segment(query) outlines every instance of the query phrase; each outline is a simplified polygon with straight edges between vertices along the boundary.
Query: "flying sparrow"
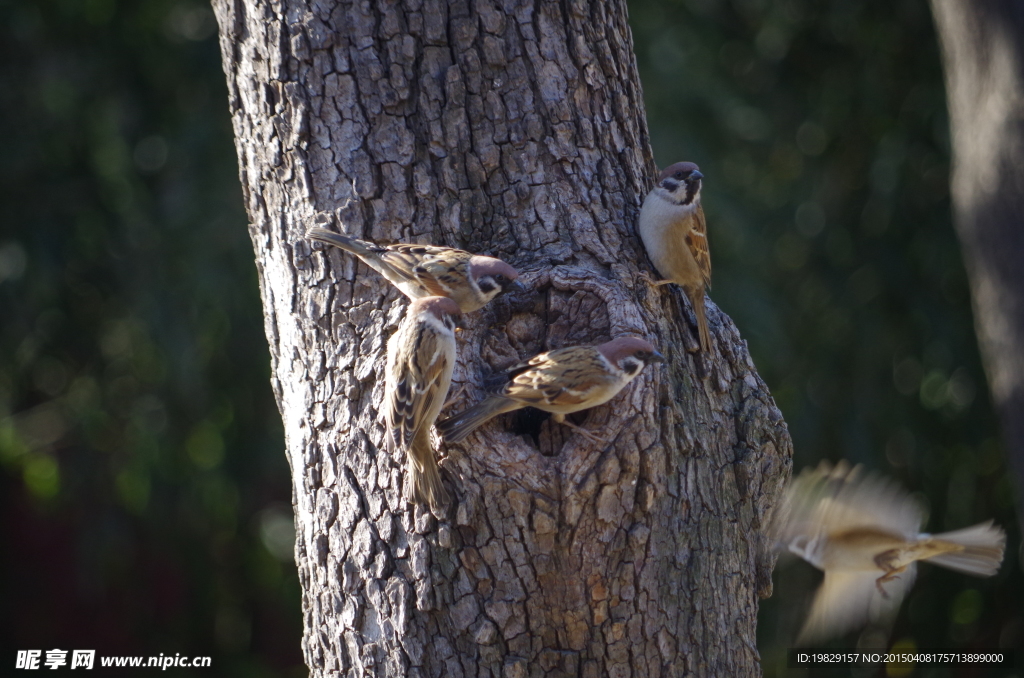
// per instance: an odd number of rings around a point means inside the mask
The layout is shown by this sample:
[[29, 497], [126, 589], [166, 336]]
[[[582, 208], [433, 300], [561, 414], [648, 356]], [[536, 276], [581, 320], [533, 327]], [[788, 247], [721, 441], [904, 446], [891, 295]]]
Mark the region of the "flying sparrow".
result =
[[555, 422], [569, 426], [589, 437], [594, 437], [564, 419], [565, 415], [601, 405], [611, 399], [649, 363], [665, 361], [663, 357], [648, 341], [634, 337], [621, 337], [593, 347], [580, 346], [561, 348], [538, 355], [512, 368], [507, 374], [509, 381], [498, 391], [467, 410], [438, 424], [438, 429], [447, 442], [458, 442], [478, 427], [497, 415], [526, 407], [533, 407], [553, 414]]
[[377, 245], [315, 226], [307, 231], [306, 238], [330, 244], [352, 253], [391, 282], [410, 299], [432, 296], [449, 297], [455, 301], [464, 314], [477, 310], [516, 283], [518, 272], [512, 266], [497, 258], [473, 254], [462, 250], [428, 245], [400, 244], [385, 246]]
[[431, 509], [438, 509], [448, 502], [448, 495], [443, 486], [429, 437], [429, 429], [436, 419], [445, 401], [449, 389], [456, 356], [455, 324], [461, 312], [454, 300], [445, 297], [431, 296], [417, 299], [411, 303], [399, 328], [388, 342], [384, 409], [389, 450], [400, 449], [406, 451], [408, 464], [408, 497], [412, 502], [429, 504]]
[[994, 575], [1002, 563], [1006, 533], [990, 521], [956, 531], [933, 535], [918, 532], [925, 516], [922, 506], [895, 483], [864, 474], [860, 465], [852, 469], [843, 461], [834, 468], [824, 461], [816, 470], [806, 469], [787, 487], [769, 530], [778, 548], [787, 550], [824, 571], [824, 580], [815, 596], [811, 610], [798, 639], [798, 644], [823, 640], [895, 612], [916, 577], [916, 561], [923, 560], [970, 575], [985, 577]]
[[700, 193], [703, 176], [695, 163], [679, 162], [668, 167], [660, 173], [657, 184], [645, 198], [639, 219], [638, 229], [648, 255], [663, 279], [653, 284], [658, 285], [674, 283], [682, 286], [696, 314], [701, 350], [710, 351], [710, 336], [705, 315], [704, 299], [705, 289], [710, 287], [711, 267], [706, 223], [700, 200]]

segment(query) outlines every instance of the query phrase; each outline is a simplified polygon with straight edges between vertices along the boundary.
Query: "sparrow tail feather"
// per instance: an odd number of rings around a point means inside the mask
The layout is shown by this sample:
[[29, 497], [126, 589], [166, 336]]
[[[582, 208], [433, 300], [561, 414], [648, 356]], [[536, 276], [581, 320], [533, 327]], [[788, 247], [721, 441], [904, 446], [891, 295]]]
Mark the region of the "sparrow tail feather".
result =
[[985, 577], [994, 575], [999, 570], [1003, 557], [1005, 545], [1005, 534], [1003, 530], [993, 525], [992, 520], [960, 530], [933, 535], [930, 539], [954, 544], [962, 548], [928, 558], [929, 562], [970, 575]]
[[704, 288], [692, 291], [689, 289], [685, 289], [690, 300], [694, 310], [697, 322], [700, 344], [702, 352], [709, 352], [711, 347], [710, 335], [707, 323], [705, 311]]
[[438, 465], [425, 430], [422, 435], [418, 435], [407, 452], [407, 469], [409, 478], [408, 497], [412, 502], [429, 506], [432, 511], [438, 512], [449, 503], [450, 498], [442, 483]]
[[310, 239], [333, 245], [359, 256], [368, 255], [373, 244], [319, 227], [312, 227], [307, 232], [306, 237]]
[[506, 412], [521, 408], [522, 405], [510, 399], [500, 396], [490, 396], [481, 402], [466, 410], [436, 425], [444, 440], [449, 443], [461, 441], [473, 431], [494, 417]]
[[318, 227], [308, 229], [306, 236], [307, 238], [335, 246], [357, 256], [372, 268], [383, 274], [387, 275], [382, 269], [383, 264], [374, 250], [379, 249], [378, 245]]

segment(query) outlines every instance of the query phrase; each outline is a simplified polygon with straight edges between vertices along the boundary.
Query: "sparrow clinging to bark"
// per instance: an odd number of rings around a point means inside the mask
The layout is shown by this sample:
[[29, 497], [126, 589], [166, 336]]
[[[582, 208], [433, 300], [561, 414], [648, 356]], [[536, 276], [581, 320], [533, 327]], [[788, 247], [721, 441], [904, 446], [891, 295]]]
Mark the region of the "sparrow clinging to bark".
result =
[[444, 404], [449, 389], [456, 355], [455, 323], [461, 311], [453, 299], [437, 296], [430, 296], [413, 300], [398, 330], [388, 341], [384, 410], [389, 448], [406, 451], [408, 465], [407, 496], [412, 501], [438, 509], [448, 502], [448, 495], [443, 486], [429, 436], [429, 431]]
[[601, 405], [612, 398], [651, 362], [661, 362], [665, 359], [648, 341], [634, 337], [621, 337], [595, 347], [579, 346], [558, 349], [541, 354], [512, 368], [507, 374], [509, 381], [499, 390], [462, 413], [439, 423], [438, 428], [446, 442], [459, 442], [474, 430], [497, 415], [526, 407], [533, 407], [553, 414], [555, 421], [576, 429], [588, 437], [594, 437], [564, 419], [564, 415]]
[[307, 238], [330, 244], [352, 253], [391, 282], [410, 299], [432, 296], [449, 297], [455, 301], [463, 313], [474, 312], [517, 283], [518, 271], [500, 259], [470, 253], [462, 250], [428, 245], [398, 244], [386, 246], [377, 245], [315, 226], [307, 231]]
[[960, 530], [933, 535], [919, 533], [925, 514], [920, 504], [894, 483], [863, 473], [860, 466], [851, 469], [844, 461], [833, 468], [825, 461], [815, 470], [806, 469], [790, 483], [772, 518], [770, 533], [778, 548], [794, 553], [825, 572], [797, 643], [802, 644], [823, 640], [887, 616], [896, 610], [914, 581], [918, 559], [974, 576], [985, 577], [995, 575], [1003, 559], [1005, 532], [988, 521]]
[[704, 299], [705, 289], [710, 287], [711, 267], [706, 223], [700, 200], [700, 194], [703, 176], [695, 163], [679, 162], [668, 167], [660, 173], [657, 184], [646, 197], [641, 210], [638, 229], [648, 255], [663, 279], [655, 285], [675, 283], [682, 286], [696, 314], [701, 350], [710, 351], [710, 336], [705, 315]]

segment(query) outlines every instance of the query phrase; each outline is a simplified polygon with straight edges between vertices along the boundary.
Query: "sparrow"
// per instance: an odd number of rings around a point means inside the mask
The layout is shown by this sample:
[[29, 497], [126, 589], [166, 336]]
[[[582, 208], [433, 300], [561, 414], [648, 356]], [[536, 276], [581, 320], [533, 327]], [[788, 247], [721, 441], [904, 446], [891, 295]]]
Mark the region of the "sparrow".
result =
[[448, 495], [442, 484], [439, 470], [429, 438], [429, 431], [443, 406], [449, 389], [456, 356], [455, 325], [461, 313], [456, 301], [446, 297], [430, 296], [416, 299], [411, 303], [399, 328], [388, 341], [384, 409], [389, 451], [404, 450], [407, 456], [407, 498], [414, 503], [427, 504], [433, 510], [438, 510], [449, 501]]
[[634, 337], [620, 337], [597, 346], [577, 346], [558, 349], [540, 354], [514, 367], [505, 375], [508, 380], [499, 390], [467, 410], [438, 424], [438, 429], [446, 442], [458, 442], [496, 415], [531, 406], [550, 413], [558, 424], [564, 424], [593, 439], [591, 434], [565, 420], [565, 415], [601, 405], [615, 396], [651, 362], [664, 362], [663, 356], [647, 341]]
[[916, 576], [916, 561], [923, 560], [973, 576], [986, 577], [996, 574], [1003, 559], [1006, 533], [989, 521], [963, 529], [934, 535], [919, 532], [925, 517], [923, 506], [893, 482], [863, 473], [862, 466], [852, 468], [844, 461], [833, 467], [825, 461], [816, 470], [806, 469], [788, 485], [768, 531], [779, 549], [786, 549], [824, 571], [824, 580], [816, 593], [809, 614], [798, 639], [798, 644], [821, 641], [895, 612]]
[[433, 296], [453, 298], [463, 313], [469, 313], [479, 309], [512, 286], [519, 286], [517, 270], [500, 259], [470, 253], [462, 250], [428, 245], [398, 244], [383, 246], [354, 238], [315, 226], [306, 233], [307, 238], [336, 246], [355, 255], [391, 282], [404, 294], [411, 299]]
[[711, 267], [706, 223], [700, 199], [703, 175], [695, 163], [679, 162], [668, 167], [661, 172], [657, 184], [646, 196], [639, 217], [638, 230], [648, 255], [658, 272], [664, 279], [653, 283], [659, 285], [674, 283], [681, 285], [696, 314], [701, 350], [710, 351], [710, 336], [706, 320], [704, 302], [705, 289], [710, 287]]

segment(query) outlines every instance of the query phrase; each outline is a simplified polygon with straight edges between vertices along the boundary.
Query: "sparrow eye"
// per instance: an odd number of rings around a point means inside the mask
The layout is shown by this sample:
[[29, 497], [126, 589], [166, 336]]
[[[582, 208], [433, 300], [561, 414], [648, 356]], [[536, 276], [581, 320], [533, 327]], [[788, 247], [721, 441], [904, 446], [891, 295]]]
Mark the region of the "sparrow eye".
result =
[[505, 276], [501, 274], [498, 274], [494, 276], [496, 281], [499, 285], [503, 285], [506, 280]]
[[687, 172], [682, 171], [678, 171], [673, 175], [675, 179], [680, 180], [684, 180], [688, 174]]

